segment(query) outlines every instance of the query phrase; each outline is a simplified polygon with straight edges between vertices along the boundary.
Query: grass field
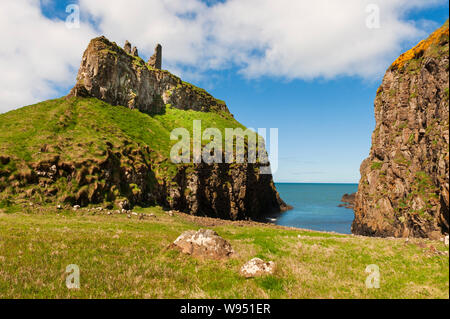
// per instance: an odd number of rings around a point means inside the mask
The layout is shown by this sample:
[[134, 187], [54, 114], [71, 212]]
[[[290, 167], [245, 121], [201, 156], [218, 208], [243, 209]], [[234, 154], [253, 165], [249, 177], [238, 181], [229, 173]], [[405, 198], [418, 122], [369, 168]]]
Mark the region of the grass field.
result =
[[[448, 248], [442, 242], [414, 239], [409, 240], [372, 238], [298, 230], [253, 223], [216, 222], [212, 219], [193, 218], [184, 214], [167, 215], [159, 207], [136, 209], [136, 212], [154, 213], [157, 217], [141, 220], [121, 215], [100, 215], [85, 211], [61, 211], [48, 207], [27, 207], [18, 212], [0, 211], [0, 298], [7, 298], [449, 298], [449, 265]], [[210, 227], [231, 243], [236, 253], [231, 259], [222, 261], [203, 260], [184, 255], [167, 247], [182, 231]], [[254, 256], [273, 261], [278, 265], [274, 275], [251, 279], [243, 279], [238, 273], [241, 266]], [[71, 263], [80, 267], [80, 289], [67, 289], [66, 284], [66, 268]], [[369, 264], [376, 264], [380, 270], [380, 288], [366, 289], [365, 281], [368, 274], [364, 271]]]

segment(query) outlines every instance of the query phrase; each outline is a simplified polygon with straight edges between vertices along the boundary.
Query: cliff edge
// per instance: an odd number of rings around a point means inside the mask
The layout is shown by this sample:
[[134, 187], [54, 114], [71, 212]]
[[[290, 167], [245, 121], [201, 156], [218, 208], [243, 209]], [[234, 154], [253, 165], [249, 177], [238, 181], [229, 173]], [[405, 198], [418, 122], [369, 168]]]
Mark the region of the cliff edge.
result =
[[372, 136], [372, 145], [369, 157], [363, 161], [360, 169], [361, 177], [355, 203], [355, 217], [352, 227], [352, 233], [371, 236], [419, 237], [438, 238], [449, 231], [449, 27], [448, 22], [416, 46], [403, 54], [389, 67], [377, 92], [375, 100], [375, 110], [376, 126]]

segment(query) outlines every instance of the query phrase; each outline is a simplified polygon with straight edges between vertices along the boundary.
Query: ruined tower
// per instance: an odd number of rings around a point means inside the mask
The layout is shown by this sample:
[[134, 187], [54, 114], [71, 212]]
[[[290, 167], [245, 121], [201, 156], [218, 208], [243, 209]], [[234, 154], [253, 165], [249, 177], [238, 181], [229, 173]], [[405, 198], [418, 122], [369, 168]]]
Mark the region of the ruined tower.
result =
[[161, 69], [162, 63], [162, 47], [160, 44], [156, 44], [158, 45], [155, 47], [154, 53], [150, 58], [148, 62], [148, 64], [152, 67], [156, 69]]
[[129, 54], [131, 54], [131, 45], [129, 41], [127, 39], [124, 46], [124, 48], [125, 52]]

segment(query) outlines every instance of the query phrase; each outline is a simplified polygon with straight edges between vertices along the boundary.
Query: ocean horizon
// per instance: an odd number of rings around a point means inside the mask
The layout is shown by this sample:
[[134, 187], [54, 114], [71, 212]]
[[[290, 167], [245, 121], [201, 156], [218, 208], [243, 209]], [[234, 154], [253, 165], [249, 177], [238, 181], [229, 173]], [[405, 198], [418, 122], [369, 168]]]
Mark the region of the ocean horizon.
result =
[[291, 210], [281, 213], [276, 219], [275, 224], [279, 225], [312, 230], [333, 232], [345, 234], [351, 234], [351, 227], [354, 217], [354, 210], [343, 207], [337, 207], [342, 204], [341, 199], [344, 194], [350, 194], [356, 192], [358, 187], [358, 183], [290, 183], [282, 182], [280, 183], [274, 183], [282, 199], [289, 205], [293, 207]]

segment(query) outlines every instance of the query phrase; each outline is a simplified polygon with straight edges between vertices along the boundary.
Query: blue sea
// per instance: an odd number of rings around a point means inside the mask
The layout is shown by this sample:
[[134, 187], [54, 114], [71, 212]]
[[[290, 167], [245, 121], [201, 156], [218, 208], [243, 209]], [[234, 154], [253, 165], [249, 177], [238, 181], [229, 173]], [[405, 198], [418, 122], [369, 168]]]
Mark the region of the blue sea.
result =
[[341, 198], [346, 193], [353, 193], [357, 191], [358, 184], [324, 184], [302, 183], [276, 183], [276, 187], [282, 199], [289, 205], [293, 206], [293, 209], [282, 213], [277, 219], [275, 223], [279, 225], [322, 231], [333, 231], [338, 233], [351, 234], [351, 224], [354, 218], [354, 213], [352, 209], [337, 206], [342, 203]]

